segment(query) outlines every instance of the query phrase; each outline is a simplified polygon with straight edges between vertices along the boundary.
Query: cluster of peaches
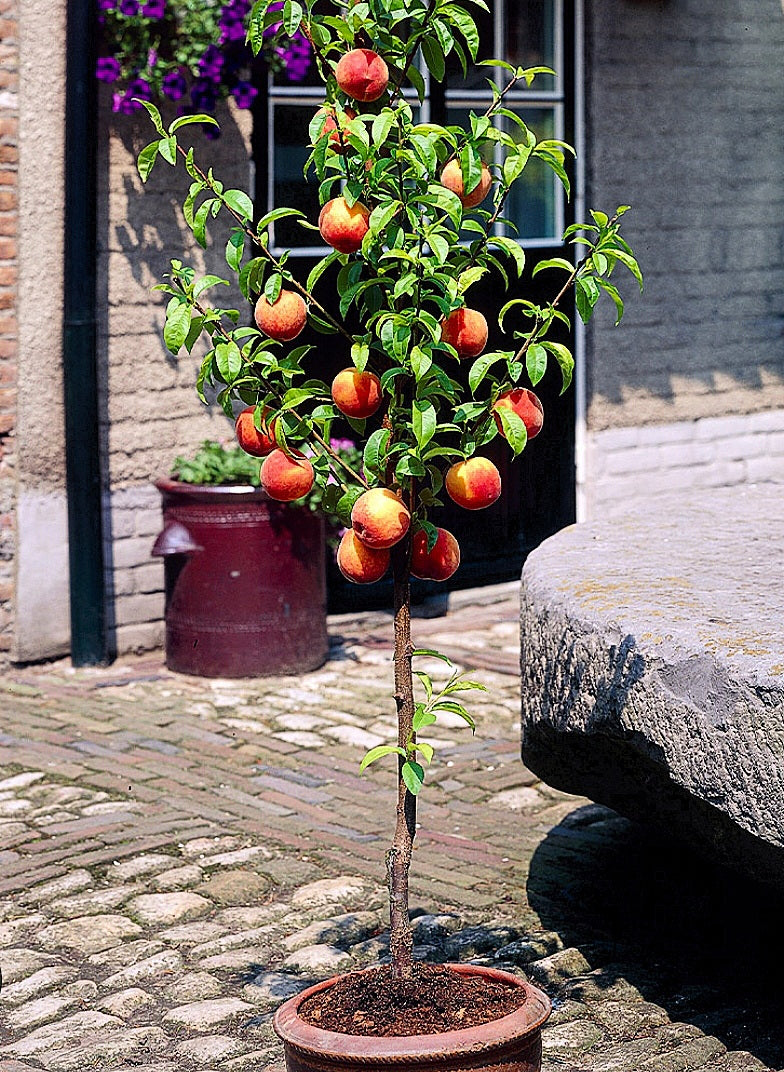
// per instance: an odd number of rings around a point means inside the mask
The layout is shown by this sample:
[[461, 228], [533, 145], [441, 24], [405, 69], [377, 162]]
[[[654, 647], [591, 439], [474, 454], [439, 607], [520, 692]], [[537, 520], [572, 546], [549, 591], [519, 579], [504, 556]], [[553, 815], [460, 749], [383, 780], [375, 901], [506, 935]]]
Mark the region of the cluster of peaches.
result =
[[[343, 575], [357, 583], [370, 583], [382, 578], [389, 565], [391, 548], [408, 534], [412, 515], [394, 490], [377, 486], [364, 492], [356, 501], [351, 514], [352, 527], [343, 534], [336, 558]], [[274, 420], [257, 428], [254, 422], [255, 407], [250, 406], [239, 414], [235, 425], [238, 442], [247, 453], [264, 458], [260, 474], [261, 484], [272, 499], [291, 502], [310, 492], [315, 476], [311, 463], [303, 455], [276, 447]], [[496, 466], [487, 458], [477, 456], [452, 464], [445, 476], [446, 492], [461, 507], [475, 511], [492, 505], [501, 495], [501, 476]], [[350, 206], [344, 197], [336, 197], [324, 204], [319, 217], [319, 229], [324, 242], [343, 254], [357, 253], [369, 228], [370, 210], [359, 202]], [[335, 73], [339, 88], [353, 99], [362, 102], [376, 101], [388, 87], [388, 66], [378, 54], [366, 49], [353, 49], [338, 62]], [[353, 419], [371, 418], [383, 404], [381, 381], [372, 371], [347, 367], [337, 374], [330, 388], [336, 410]], [[282, 288], [273, 303], [263, 294], [255, 305], [255, 323], [269, 338], [285, 343], [297, 338], [307, 323], [307, 305], [300, 293]], [[439, 527], [435, 544], [431, 548], [424, 528], [413, 533], [411, 573], [421, 579], [446, 580], [459, 568], [460, 548], [453, 534]], [[479, 357], [488, 342], [488, 324], [481, 311], [461, 306], [442, 321], [441, 340], [453, 346], [460, 360]], [[539, 434], [543, 423], [543, 407], [532, 390], [517, 388], [502, 393], [494, 403], [493, 415], [500, 434], [505, 434], [499, 412], [505, 408], [514, 412], [524, 421], [529, 439]], [[465, 195], [460, 162], [454, 158], [442, 169], [440, 181], [460, 198], [464, 208], [474, 208], [486, 198], [492, 183], [491, 171], [484, 163], [478, 187]], [[327, 117], [321, 132], [340, 151], [340, 134], [334, 112], [325, 106]]]

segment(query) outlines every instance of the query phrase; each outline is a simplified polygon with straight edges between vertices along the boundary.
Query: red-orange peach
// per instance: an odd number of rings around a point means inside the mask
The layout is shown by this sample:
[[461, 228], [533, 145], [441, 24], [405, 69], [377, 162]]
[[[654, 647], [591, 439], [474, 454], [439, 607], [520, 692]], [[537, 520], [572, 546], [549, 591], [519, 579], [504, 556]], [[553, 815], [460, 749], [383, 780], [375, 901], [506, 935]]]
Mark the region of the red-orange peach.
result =
[[359, 539], [353, 529], [349, 529], [343, 535], [337, 553], [337, 563], [342, 574], [350, 581], [360, 584], [373, 583], [381, 578], [389, 567], [390, 554], [388, 549], [376, 549], [369, 547]]
[[[533, 438], [542, 430], [544, 416], [542, 403], [536, 394], [529, 389], [519, 388], [501, 394], [493, 406], [493, 410], [507, 409], [517, 414], [524, 422], [529, 440]], [[497, 412], [494, 412], [494, 418], [500, 432], [505, 437], [500, 417]]]
[[483, 314], [477, 310], [463, 307], [450, 313], [441, 326], [441, 339], [455, 348], [459, 358], [473, 358], [478, 356], [485, 348], [488, 338], [488, 327], [487, 322]]
[[297, 337], [304, 328], [307, 321], [307, 311], [305, 302], [299, 294], [293, 291], [281, 290], [276, 301], [271, 304], [265, 295], [261, 295], [255, 306], [255, 320], [259, 329], [271, 338], [280, 341], [290, 341]]
[[427, 533], [423, 530], [416, 531], [412, 539], [411, 573], [418, 578], [439, 581], [445, 581], [455, 573], [460, 563], [460, 547], [452, 533], [445, 529], [438, 527], [436, 544], [428, 551]]
[[360, 373], [354, 366], [343, 370], [336, 375], [331, 386], [331, 394], [337, 408], [345, 415], [358, 419], [367, 418], [377, 411], [382, 401], [380, 381], [376, 375], [365, 370]]
[[440, 180], [443, 185], [457, 195], [464, 209], [472, 209], [476, 207], [485, 199], [492, 185], [492, 177], [489, 167], [483, 162], [481, 166], [481, 175], [478, 185], [468, 193], [464, 193], [464, 185], [460, 160], [454, 159], [448, 162], [442, 171]]
[[456, 463], [447, 471], [445, 483], [448, 494], [458, 505], [470, 510], [478, 510], [488, 507], [498, 499], [501, 493], [501, 480], [499, 471], [489, 459], [476, 456], [465, 461]]
[[386, 63], [376, 52], [366, 49], [354, 49], [343, 56], [336, 66], [335, 75], [338, 85], [342, 92], [356, 100], [364, 103], [376, 101], [386, 90], [389, 80], [389, 71]]
[[[341, 141], [338, 123], [335, 110], [331, 105], [324, 105], [315, 113], [318, 115], [326, 114], [327, 118], [323, 126], [319, 140], [324, 137], [328, 136], [331, 147], [340, 153], [344, 152], [344, 146]], [[352, 119], [356, 118], [356, 112], [350, 108], [344, 109], [345, 118]]]
[[302, 456], [292, 456], [277, 448], [267, 455], [261, 467], [260, 477], [262, 486], [270, 497], [279, 501], [288, 502], [296, 500], [309, 492], [314, 484], [314, 473], [311, 463]]
[[354, 505], [351, 515], [352, 527], [358, 538], [367, 546], [375, 549], [391, 547], [405, 537], [410, 524], [410, 514], [401, 500], [391, 489], [381, 487], [368, 490], [359, 497]]
[[264, 457], [276, 448], [274, 432], [274, 420], [268, 425], [266, 421], [266, 406], [262, 416], [261, 429], [256, 428], [254, 421], [255, 406], [247, 406], [237, 417], [235, 424], [235, 434], [240, 447], [248, 454], [258, 457]]
[[354, 253], [361, 247], [363, 238], [369, 229], [368, 221], [370, 213], [366, 206], [358, 202], [350, 207], [343, 196], [328, 201], [321, 210], [318, 223], [320, 232], [325, 242], [341, 253]]

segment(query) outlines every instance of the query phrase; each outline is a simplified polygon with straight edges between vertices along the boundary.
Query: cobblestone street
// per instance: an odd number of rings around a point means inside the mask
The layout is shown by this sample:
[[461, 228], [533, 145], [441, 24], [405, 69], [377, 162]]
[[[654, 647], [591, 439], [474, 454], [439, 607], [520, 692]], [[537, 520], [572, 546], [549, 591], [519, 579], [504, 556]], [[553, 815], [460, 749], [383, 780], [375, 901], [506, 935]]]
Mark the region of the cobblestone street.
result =
[[[271, 1013], [282, 998], [335, 971], [373, 963], [386, 954], [383, 856], [393, 825], [392, 757], [380, 761], [360, 778], [357, 766], [367, 747], [393, 740], [391, 618], [375, 613], [330, 619], [331, 659], [321, 670], [298, 677], [235, 682], [186, 678], [166, 672], [159, 656], [123, 660], [106, 669], [73, 671], [67, 662], [6, 672], [0, 687], [0, 1070], [281, 1072], [281, 1052], [271, 1028]], [[544, 1036], [546, 1072], [746, 1072], [784, 1068], [778, 935], [782, 905], [777, 896], [705, 864], [598, 805], [548, 789], [519, 762], [518, 586], [507, 585], [452, 597], [448, 617], [414, 619], [414, 642], [442, 650], [490, 687], [489, 694], [469, 694], [478, 725], [476, 737], [455, 717], [442, 718], [429, 736], [438, 749], [422, 795], [411, 885], [419, 957], [480, 961], [524, 972], [554, 998], [556, 1009]], [[427, 669], [442, 678], [446, 668], [434, 659]]]

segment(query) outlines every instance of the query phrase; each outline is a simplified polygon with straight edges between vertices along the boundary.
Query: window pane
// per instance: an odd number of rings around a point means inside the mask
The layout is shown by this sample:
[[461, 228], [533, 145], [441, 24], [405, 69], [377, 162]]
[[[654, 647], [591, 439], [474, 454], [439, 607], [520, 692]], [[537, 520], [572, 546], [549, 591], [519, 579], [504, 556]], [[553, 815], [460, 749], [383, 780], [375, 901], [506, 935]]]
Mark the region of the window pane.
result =
[[[561, 237], [557, 232], [556, 197], [561, 195], [556, 192], [556, 179], [552, 171], [540, 160], [532, 159], [527, 165], [521, 177], [513, 186], [506, 204], [505, 216], [511, 220], [518, 229], [517, 237], [522, 239], [529, 238]], [[555, 137], [555, 114], [553, 108], [514, 108], [516, 112], [536, 135], [538, 140]], [[522, 133], [514, 122], [507, 121], [507, 129], [516, 140], [522, 138]]]
[[[318, 186], [314, 176], [310, 182], [306, 182], [303, 175], [303, 168], [310, 153], [308, 127], [316, 109], [314, 105], [297, 106], [280, 104], [273, 107], [274, 139], [274, 151], [272, 163], [273, 187], [271, 208], [282, 205], [295, 208], [305, 213], [310, 222], [316, 224], [319, 215], [318, 196]], [[317, 234], [301, 227], [294, 219], [285, 218], [274, 223], [274, 238], [276, 246], [285, 248], [319, 245], [321, 240]]]
[[[504, 58], [515, 66], [520, 65], [524, 67], [542, 66], [555, 67], [555, 33], [554, 0], [511, 0], [506, 6], [505, 27]], [[537, 91], [554, 89], [552, 76], [539, 75], [533, 86]]]

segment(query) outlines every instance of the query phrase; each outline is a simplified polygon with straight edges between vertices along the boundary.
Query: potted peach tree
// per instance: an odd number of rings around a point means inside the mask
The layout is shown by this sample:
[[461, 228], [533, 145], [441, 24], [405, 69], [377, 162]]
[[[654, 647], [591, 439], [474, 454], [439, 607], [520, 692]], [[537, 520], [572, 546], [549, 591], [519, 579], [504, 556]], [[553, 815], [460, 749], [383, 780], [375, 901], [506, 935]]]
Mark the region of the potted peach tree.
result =
[[[275, 1020], [292, 1070], [397, 1066], [532, 1070], [540, 1066], [540, 1028], [550, 1010], [546, 997], [516, 977], [473, 966], [425, 966], [413, 962], [407, 895], [418, 801], [434, 751], [425, 732], [447, 710], [474, 727], [462, 694], [482, 686], [454, 672], [439, 689], [418, 660], [445, 657], [411, 643], [409, 577], [445, 580], [460, 566], [459, 540], [436, 523], [445, 495], [470, 511], [487, 507], [502, 493], [499, 471], [481, 452], [498, 435], [516, 456], [542, 425], [542, 407], [533, 391], [551, 359], [559, 364], [565, 390], [572, 379], [573, 355], [551, 336], [554, 325], [569, 320], [561, 305], [571, 290], [584, 320], [605, 291], [622, 314], [622, 300], [610, 277], [620, 263], [642, 282], [633, 253], [618, 231], [624, 207], [566, 230], [583, 255], [572, 262], [559, 258], [536, 265], [564, 273], [546, 305], [515, 297], [500, 308], [500, 322], [512, 327], [507, 348], [486, 353], [487, 322], [471, 304], [470, 289], [484, 274], [522, 272], [525, 253], [512, 236], [496, 233], [511, 189], [534, 158], [550, 167], [568, 190], [567, 144], [538, 138], [504, 100], [512, 86], [531, 83], [546, 68], [520, 69], [500, 61], [483, 61], [505, 69], [507, 82], [484, 113], [470, 116], [470, 130], [417, 122], [402, 90], [409, 85], [423, 95], [422, 64], [436, 80], [444, 77], [446, 55], [453, 53], [464, 67], [477, 57], [478, 33], [468, 7], [449, 0], [333, 0], [256, 1], [249, 16], [248, 39], [256, 51], [273, 35], [305, 34], [325, 88], [325, 101], [311, 121], [308, 172], [318, 182], [322, 206], [316, 228], [330, 251], [303, 280], [269, 249], [269, 227], [278, 218], [303, 214], [281, 206], [257, 221], [247, 194], [226, 188], [194, 151], [179, 144], [180, 128], [209, 117], [182, 116], [165, 129], [156, 108], [147, 103], [158, 136], [139, 156], [143, 179], [160, 155], [172, 166], [182, 159], [191, 182], [183, 214], [202, 243], [208, 218], [227, 212], [235, 224], [225, 255], [255, 313], [255, 326], [243, 326], [205, 301], [206, 282], [175, 260], [168, 282], [167, 334], [181, 346], [205, 332], [210, 344], [197, 382], [201, 395], [209, 384], [228, 413], [237, 403], [250, 408], [245, 434], [265, 438], [260, 480], [271, 498], [292, 502], [317, 483], [348, 525], [337, 554], [341, 571], [357, 584], [374, 583], [391, 567], [394, 584], [394, 694], [398, 723], [397, 739], [370, 749], [361, 767], [393, 754], [396, 760], [396, 824], [387, 857], [391, 932], [391, 965], [327, 981], [280, 1007]], [[329, 386], [314, 375], [307, 348], [294, 343], [307, 321], [332, 335], [345, 354], [345, 368]], [[347, 465], [329, 444], [332, 425], [345, 415], [364, 444], [362, 468]], [[340, 316], [333, 316], [318, 297], [320, 280], [331, 266], [336, 268]], [[493, 142], [502, 163], [488, 167], [482, 149]], [[466, 392], [454, 377], [460, 362], [469, 362]], [[353, 309], [362, 328], [351, 332], [343, 320]]]

